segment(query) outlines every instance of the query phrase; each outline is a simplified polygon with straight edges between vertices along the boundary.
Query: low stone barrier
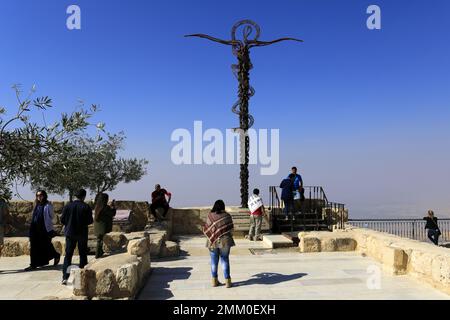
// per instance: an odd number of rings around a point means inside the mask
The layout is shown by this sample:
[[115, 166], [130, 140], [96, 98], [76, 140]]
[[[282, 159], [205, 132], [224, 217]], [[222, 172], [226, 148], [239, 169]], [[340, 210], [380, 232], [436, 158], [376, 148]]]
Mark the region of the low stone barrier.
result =
[[104, 299], [122, 299], [124, 298], [133, 299], [144, 284], [151, 268], [150, 259], [150, 241], [147, 233], [144, 236], [136, 239], [129, 240], [126, 253], [117, 254], [102, 258], [93, 260], [82, 269], [77, 269], [73, 270], [71, 276], [73, 280], [73, 295], [78, 296], [86, 297], [89, 299], [95, 298]]
[[450, 252], [448, 248], [442, 247], [438, 247], [432, 244], [421, 242], [371, 230], [348, 227], [348, 229], [343, 231], [325, 232], [300, 232], [299, 237], [300, 241], [299, 246], [299, 252], [320, 252], [343, 251], [351, 251], [355, 250], [374, 259], [382, 264], [383, 270], [391, 274], [398, 275], [407, 274], [427, 283], [444, 292], [450, 294]]
[[[130, 220], [124, 231], [122, 226], [116, 223], [113, 227], [114, 231], [122, 231], [127, 232], [138, 231], [142, 231], [150, 220], [151, 216], [148, 202], [142, 201], [116, 201], [116, 207], [120, 210], [131, 210]], [[15, 237], [24, 237], [28, 235], [32, 217], [33, 203], [32, 201], [11, 201], [8, 204], [12, 219], [11, 227], [9, 232], [4, 236]], [[60, 220], [63, 208], [68, 202], [58, 201], [52, 201], [54, 209], [54, 217], [53, 222], [56, 233], [62, 234], [63, 226]], [[94, 204], [92, 200], [86, 202], [93, 208]], [[92, 225], [89, 229], [90, 234], [93, 234]]]

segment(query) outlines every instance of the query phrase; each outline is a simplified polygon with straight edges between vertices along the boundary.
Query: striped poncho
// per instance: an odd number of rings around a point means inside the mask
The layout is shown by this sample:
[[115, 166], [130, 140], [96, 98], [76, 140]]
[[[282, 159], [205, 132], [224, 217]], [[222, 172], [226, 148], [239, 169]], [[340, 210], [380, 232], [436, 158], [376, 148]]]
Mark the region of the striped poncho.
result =
[[233, 221], [231, 215], [225, 212], [218, 213], [214, 212], [210, 212], [207, 218], [206, 223], [203, 227], [203, 232], [209, 240], [212, 245], [214, 245], [216, 241], [226, 234], [230, 234], [233, 229]]

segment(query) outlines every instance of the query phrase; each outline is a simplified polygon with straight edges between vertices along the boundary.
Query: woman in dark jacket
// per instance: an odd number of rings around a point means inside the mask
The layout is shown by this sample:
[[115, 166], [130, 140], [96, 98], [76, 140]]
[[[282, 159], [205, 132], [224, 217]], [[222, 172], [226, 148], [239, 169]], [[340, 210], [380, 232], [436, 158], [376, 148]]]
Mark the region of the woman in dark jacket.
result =
[[103, 248], [103, 238], [105, 234], [112, 231], [113, 217], [116, 215], [115, 200], [113, 200], [111, 206], [108, 205], [109, 196], [104, 193], [99, 193], [96, 197], [94, 212], [94, 233], [97, 239], [96, 253], [95, 257], [99, 258], [104, 255]]
[[231, 280], [229, 256], [231, 247], [236, 245], [232, 236], [232, 231], [234, 227], [232, 217], [225, 210], [225, 203], [221, 200], [217, 200], [207, 218], [205, 226], [203, 228], [203, 232], [207, 237], [207, 241], [206, 245], [210, 251], [211, 263], [212, 285], [215, 287], [221, 284], [218, 280], [218, 267], [219, 259], [220, 257], [227, 289], [232, 286]]
[[428, 229], [428, 238], [436, 245], [438, 245], [438, 239], [441, 233], [439, 228], [438, 225], [438, 219], [434, 216], [434, 212], [432, 210], [428, 210], [428, 216], [423, 218], [423, 220], [427, 220], [426, 221], [425, 229]]
[[282, 189], [281, 198], [282, 202], [283, 200], [284, 206], [285, 220], [288, 220], [289, 213], [293, 214], [292, 213], [294, 209], [294, 198], [293, 194], [294, 188], [294, 181], [292, 177], [289, 177], [281, 181], [280, 188]]
[[33, 270], [39, 267], [48, 265], [50, 260], [54, 259], [54, 265], [58, 264], [60, 260], [60, 254], [55, 249], [52, 243], [52, 238], [55, 236], [55, 232], [53, 228], [53, 206], [48, 200], [48, 194], [43, 190], [39, 190], [36, 194], [31, 224], [29, 233], [30, 243], [30, 266], [25, 269], [25, 271]]

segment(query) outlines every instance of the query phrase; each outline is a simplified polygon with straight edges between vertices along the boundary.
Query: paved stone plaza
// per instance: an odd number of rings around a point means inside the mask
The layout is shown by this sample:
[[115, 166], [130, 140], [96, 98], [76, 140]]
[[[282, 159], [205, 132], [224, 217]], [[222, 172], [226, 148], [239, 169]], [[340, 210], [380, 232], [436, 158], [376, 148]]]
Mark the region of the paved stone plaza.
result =
[[[450, 299], [450, 296], [408, 276], [393, 276], [382, 274], [380, 290], [371, 290], [367, 288], [368, 266], [381, 266], [370, 258], [363, 257], [355, 252], [309, 253], [299, 253], [298, 248], [268, 249], [263, 242], [253, 242], [242, 239], [236, 239], [237, 246], [232, 249], [231, 262], [231, 273], [235, 287], [228, 289], [223, 286], [215, 288], [210, 287], [209, 258], [204, 237], [181, 237], [180, 242], [183, 253], [179, 258], [152, 260], [152, 273], [138, 298], [144, 299], [311, 299]], [[22, 271], [29, 263], [29, 256], [10, 258], [0, 257], [0, 299], [20, 300], [29, 299], [43, 299], [54, 297], [61, 299], [69, 299], [72, 294], [71, 288], [60, 285], [62, 264], [57, 267], [50, 266], [41, 270], [29, 272]], [[78, 261], [78, 257], [74, 257], [74, 264]], [[221, 273], [219, 279], [223, 281]]]
[[[68, 299], [72, 297], [72, 288], [61, 285], [62, 275], [62, 267], [63, 257], [61, 257], [61, 263], [57, 266], [48, 266], [34, 271], [26, 272], [22, 270], [29, 265], [30, 260], [30, 256], [21, 256], [17, 257], [0, 257], [0, 300], [31, 300], [52, 299], [56, 298], [61, 299]], [[73, 256], [73, 263], [78, 263], [78, 256]], [[94, 258], [90, 255], [89, 260]]]
[[[369, 275], [367, 271], [369, 266], [380, 266], [380, 264], [355, 252], [312, 253], [300, 254], [297, 248], [271, 250], [266, 248], [262, 242], [253, 242], [241, 239], [236, 240], [237, 246], [232, 248], [231, 263], [231, 274], [235, 287], [228, 289], [223, 286], [212, 289], [210, 283], [209, 258], [204, 238], [200, 237], [180, 238], [181, 249], [188, 255], [176, 259], [152, 261], [153, 272], [147, 284], [141, 292], [139, 299], [300, 299], [425, 299], [450, 299], [450, 297], [428, 285], [407, 276], [392, 276], [382, 273], [380, 290], [371, 290], [366, 286]], [[223, 277], [219, 272], [219, 280], [223, 281]], [[253, 255], [249, 249], [255, 249]]]

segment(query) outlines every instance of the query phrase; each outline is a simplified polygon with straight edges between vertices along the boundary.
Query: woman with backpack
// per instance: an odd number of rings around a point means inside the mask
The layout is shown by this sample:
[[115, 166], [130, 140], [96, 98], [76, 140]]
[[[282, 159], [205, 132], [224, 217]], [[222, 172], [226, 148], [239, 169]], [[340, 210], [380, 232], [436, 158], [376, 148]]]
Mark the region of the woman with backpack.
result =
[[98, 258], [102, 257], [104, 253], [103, 248], [103, 241], [104, 235], [112, 231], [113, 218], [116, 214], [115, 200], [113, 200], [111, 206], [108, 205], [109, 196], [105, 193], [99, 193], [96, 197], [95, 203], [94, 214], [94, 233], [97, 239], [96, 253], [94, 257]]

